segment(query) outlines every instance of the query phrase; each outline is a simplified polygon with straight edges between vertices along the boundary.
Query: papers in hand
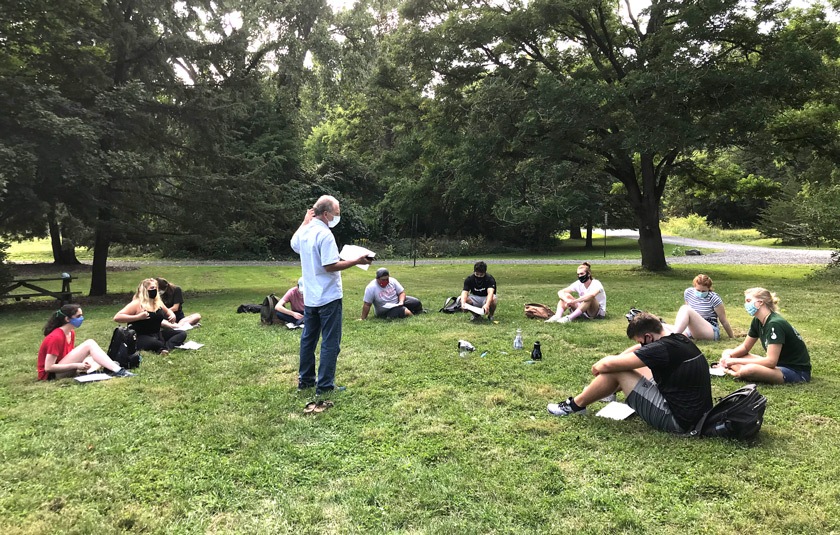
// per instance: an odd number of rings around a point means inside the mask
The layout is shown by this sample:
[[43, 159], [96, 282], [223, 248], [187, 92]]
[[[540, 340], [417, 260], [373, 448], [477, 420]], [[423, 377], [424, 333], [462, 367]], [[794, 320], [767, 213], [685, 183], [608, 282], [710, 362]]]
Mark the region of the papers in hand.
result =
[[[376, 253], [366, 248], [354, 245], [345, 245], [339, 253], [339, 257], [343, 260], [355, 260], [362, 256], [366, 256], [372, 259], [375, 257]], [[370, 266], [369, 264], [359, 264], [356, 266], [364, 270], [368, 270]]]
[[474, 313], [480, 315], [484, 315], [485, 313], [484, 309], [479, 307], [474, 306], [466, 303], [463, 304], [463, 309]]
[[183, 344], [179, 346], [176, 346], [177, 349], [194, 350], [196, 350], [204, 346], [204, 344], [201, 344], [194, 341], [188, 341]]
[[75, 381], [82, 383], [99, 381], [111, 379], [113, 377], [105, 373], [89, 373], [75, 377]]
[[721, 376], [721, 377], [726, 375], [725, 369], [722, 367], [719, 366], [715, 367], [711, 367], [709, 368], [709, 372], [711, 376]]
[[625, 420], [636, 412], [628, 405], [614, 401], [609, 403], [596, 413], [596, 416], [617, 420]]

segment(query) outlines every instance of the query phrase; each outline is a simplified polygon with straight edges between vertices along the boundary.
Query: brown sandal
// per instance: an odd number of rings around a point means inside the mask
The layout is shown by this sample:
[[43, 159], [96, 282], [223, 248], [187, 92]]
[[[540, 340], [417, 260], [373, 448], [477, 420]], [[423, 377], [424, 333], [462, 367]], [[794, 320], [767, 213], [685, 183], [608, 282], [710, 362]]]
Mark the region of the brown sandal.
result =
[[310, 414], [314, 412], [315, 412], [317, 406], [316, 402], [313, 401], [306, 404], [304, 410], [303, 409], [304, 414]]
[[321, 413], [334, 406], [334, 402], [330, 400], [320, 400], [315, 404], [314, 411], [316, 413]]

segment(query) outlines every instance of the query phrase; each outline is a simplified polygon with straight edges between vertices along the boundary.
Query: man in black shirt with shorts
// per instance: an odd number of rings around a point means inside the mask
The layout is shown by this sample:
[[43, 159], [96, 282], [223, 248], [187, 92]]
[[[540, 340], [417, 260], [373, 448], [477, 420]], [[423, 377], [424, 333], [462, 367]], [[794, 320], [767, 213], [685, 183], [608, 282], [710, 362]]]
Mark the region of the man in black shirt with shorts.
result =
[[[497, 304], [496, 287], [496, 282], [493, 276], [487, 273], [487, 265], [484, 261], [479, 261], [474, 264], [474, 273], [465, 279], [461, 296], [462, 309], [464, 303], [478, 307], [483, 309], [484, 314], [487, 315], [488, 320], [493, 321]], [[473, 312], [472, 320], [476, 320], [479, 316]]]
[[627, 328], [627, 336], [642, 345], [633, 351], [626, 351], [619, 355], [604, 357], [592, 366], [592, 372], [595, 378], [579, 395], [561, 402], [547, 405], [549, 413], [559, 416], [586, 413], [586, 406], [621, 389], [625, 393], [627, 404], [636, 411], [645, 422], [660, 430], [675, 433], [689, 432], [699, 420], [712, 406], [711, 385], [708, 364], [704, 355], [688, 338], [681, 334], [667, 334], [659, 319], [648, 313], [639, 313], [631, 320]]

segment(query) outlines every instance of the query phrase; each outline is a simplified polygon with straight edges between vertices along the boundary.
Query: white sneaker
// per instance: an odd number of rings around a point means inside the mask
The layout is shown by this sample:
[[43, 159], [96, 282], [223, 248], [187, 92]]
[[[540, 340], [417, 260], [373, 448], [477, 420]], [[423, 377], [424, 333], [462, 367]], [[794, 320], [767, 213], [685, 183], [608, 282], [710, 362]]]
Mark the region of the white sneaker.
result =
[[586, 414], [586, 407], [578, 411], [573, 410], [570, 403], [572, 398], [568, 398], [567, 400], [557, 403], [551, 403], [547, 405], [547, 409], [550, 414], [557, 416], [565, 416], [578, 414], [579, 415]]
[[571, 316], [563, 316], [565, 317], [561, 317], [558, 321], [558, 323], [567, 323], [572, 321], [573, 320], [569, 317]]
[[560, 321], [561, 317], [559, 314], [554, 314], [556, 315], [552, 316], [546, 320], [544, 321], [547, 323], [555, 323]]

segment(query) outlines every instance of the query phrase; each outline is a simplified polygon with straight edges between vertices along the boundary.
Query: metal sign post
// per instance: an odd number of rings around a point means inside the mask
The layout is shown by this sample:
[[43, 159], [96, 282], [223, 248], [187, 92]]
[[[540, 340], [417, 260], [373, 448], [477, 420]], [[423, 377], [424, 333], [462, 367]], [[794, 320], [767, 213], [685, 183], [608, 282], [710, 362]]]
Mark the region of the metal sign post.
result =
[[605, 211], [604, 216], [604, 258], [606, 258], [607, 249], [607, 233], [608, 219], [608, 215]]

